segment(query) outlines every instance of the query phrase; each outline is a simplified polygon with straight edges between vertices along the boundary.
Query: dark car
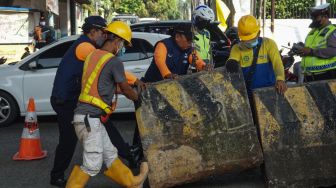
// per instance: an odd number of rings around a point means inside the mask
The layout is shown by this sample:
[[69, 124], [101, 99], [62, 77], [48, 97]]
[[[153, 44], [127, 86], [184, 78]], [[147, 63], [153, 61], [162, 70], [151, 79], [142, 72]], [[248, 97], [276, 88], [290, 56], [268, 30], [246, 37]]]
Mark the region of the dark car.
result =
[[[215, 67], [219, 67], [224, 65], [230, 54], [231, 42], [227, 36], [222, 32], [218, 26], [219, 22], [212, 22], [207, 29], [208, 29], [211, 35], [212, 49], [215, 66]], [[182, 23], [185, 24], [190, 24], [190, 28], [191, 26], [191, 21], [177, 20], [173, 20], [175, 21], [160, 21], [152, 22], [140, 23], [132, 24], [131, 27], [132, 31], [143, 32], [159, 33], [163, 34], [167, 34], [171, 35], [175, 26]]]

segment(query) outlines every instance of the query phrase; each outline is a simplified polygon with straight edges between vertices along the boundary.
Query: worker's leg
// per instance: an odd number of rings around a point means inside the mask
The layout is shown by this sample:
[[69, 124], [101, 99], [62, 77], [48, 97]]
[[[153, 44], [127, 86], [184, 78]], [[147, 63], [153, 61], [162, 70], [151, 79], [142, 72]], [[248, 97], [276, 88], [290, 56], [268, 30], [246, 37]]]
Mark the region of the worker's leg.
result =
[[59, 141], [56, 149], [53, 167], [50, 174], [51, 178], [50, 182], [52, 185], [63, 186], [65, 185], [64, 175], [64, 171], [68, 168], [73, 156], [77, 142], [77, 137], [73, 125], [70, 123], [73, 119], [74, 109], [76, 105], [76, 101], [68, 101], [61, 105], [57, 104], [55, 100], [51, 99], [51, 103], [54, 110], [56, 111], [59, 131]]
[[[71, 187], [78, 184], [82, 187], [85, 185], [89, 178], [89, 176], [94, 176], [98, 174], [101, 168], [103, 160], [103, 136], [106, 132], [104, 127], [101, 123], [99, 118], [88, 118], [88, 124], [90, 125], [85, 125], [84, 121], [85, 115], [74, 115], [74, 125], [78, 140], [82, 143], [83, 147], [83, 163], [79, 169], [75, 167], [72, 174], [74, 173], [73, 178], [70, 178], [67, 183], [67, 187]], [[80, 179], [79, 177], [83, 177], [85, 178]], [[80, 175], [78, 177], [75, 175]], [[87, 128], [90, 127], [90, 130]]]
[[112, 144], [110, 140], [106, 131], [102, 135], [104, 148], [103, 152], [104, 162], [108, 168], [104, 173], [106, 176], [110, 178], [117, 183], [125, 187], [142, 187], [144, 181], [146, 180], [148, 172], [148, 165], [146, 162], [142, 163], [140, 169], [140, 173], [138, 176], [134, 176], [132, 172], [117, 156], [118, 151], [117, 150]]

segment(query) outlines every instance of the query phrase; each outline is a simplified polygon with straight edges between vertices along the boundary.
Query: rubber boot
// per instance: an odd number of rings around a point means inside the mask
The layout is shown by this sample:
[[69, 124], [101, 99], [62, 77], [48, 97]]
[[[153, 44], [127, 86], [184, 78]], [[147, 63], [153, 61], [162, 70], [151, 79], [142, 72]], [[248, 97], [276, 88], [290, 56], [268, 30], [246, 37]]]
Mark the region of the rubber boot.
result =
[[79, 166], [75, 165], [67, 182], [66, 187], [67, 188], [84, 188], [84, 187], [87, 183], [90, 177], [90, 176], [81, 170]]
[[138, 176], [134, 176], [132, 172], [118, 157], [104, 173], [106, 176], [110, 178], [117, 183], [124, 187], [129, 188], [142, 188], [143, 184], [147, 177], [149, 171], [147, 162], [143, 162], [140, 167], [140, 173]]

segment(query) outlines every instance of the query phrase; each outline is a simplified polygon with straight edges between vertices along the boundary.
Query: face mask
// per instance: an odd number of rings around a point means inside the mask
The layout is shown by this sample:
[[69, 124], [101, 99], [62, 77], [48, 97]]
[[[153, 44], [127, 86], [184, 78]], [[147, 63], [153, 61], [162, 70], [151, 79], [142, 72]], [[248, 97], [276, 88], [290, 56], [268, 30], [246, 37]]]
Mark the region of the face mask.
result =
[[96, 46], [97, 48], [101, 48], [103, 45], [106, 39], [104, 38], [106, 37], [99, 37], [96, 41]]
[[40, 26], [45, 26], [46, 24], [46, 22], [40, 22], [40, 24], [39, 22]]
[[118, 51], [117, 56], [120, 57], [121, 57], [125, 55], [126, 49], [127, 48], [123, 47]]
[[252, 48], [258, 45], [258, 39], [256, 39], [256, 40], [250, 43], [251, 48]]
[[242, 42], [244, 41], [240, 42], [240, 44], [241, 48], [246, 49], [246, 48], [250, 49], [256, 47], [258, 44], [258, 39], [256, 39], [256, 40], [248, 42]]
[[123, 43], [120, 43], [119, 48], [119, 50], [117, 54], [115, 55], [119, 57], [125, 56], [124, 55], [126, 51], [126, 49], [123, 44]]
[[320, 20], [317, 20], [315, 18], [309, 26], [311, 28], [320, 28], [322, 25]]
[[208, 27], [209, 23], [209, 21], [207, 20], [197, 20], [195, 24], [198, 29], [201, 30], [202, 30]]

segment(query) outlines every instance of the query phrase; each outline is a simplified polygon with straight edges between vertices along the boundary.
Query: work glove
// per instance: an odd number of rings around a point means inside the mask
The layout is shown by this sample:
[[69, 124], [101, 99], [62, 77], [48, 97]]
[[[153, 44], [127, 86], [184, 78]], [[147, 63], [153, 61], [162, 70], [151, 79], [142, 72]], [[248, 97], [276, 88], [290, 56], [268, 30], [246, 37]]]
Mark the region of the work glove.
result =
[[236, 73], [238, 72], [240, 67], [239, 62], [235, 60], [229, 59], [226, 63], [225, 65], [227, 72], [232, 73]]

